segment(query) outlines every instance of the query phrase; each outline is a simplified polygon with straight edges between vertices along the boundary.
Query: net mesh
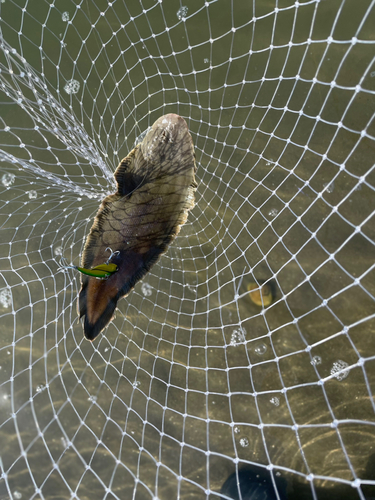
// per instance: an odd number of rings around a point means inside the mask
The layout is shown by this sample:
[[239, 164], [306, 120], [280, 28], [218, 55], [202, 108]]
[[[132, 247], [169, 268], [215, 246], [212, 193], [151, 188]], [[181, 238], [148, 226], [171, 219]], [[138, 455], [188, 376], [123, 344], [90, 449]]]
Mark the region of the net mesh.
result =
[[[374, 123], [375, 64], [373, 28], [375, 20], [374, 1], [332, 0], [246, 0], [186, 0], [186, 4], [171, 0], [73, 0], [1, 0], [0, 113], [1, 208], [0, 277], [1, 340], [0, 349], [0, 498], [63, 499], [114, 499], [235, 498], [220, 488], [227, 477], [246, 468], [268, 473], [272, 498], [375, 498], [374, 447], [375, 214]], [[81, 281], [74, 271], [58, 272], [60, 256], [77, 265], [101, 198], [116, 190], [112, 172], [134, 146], [140, 136], [161, 114], [176, 112], [186, 119], [194, 141], [198, 168], [196, 204], [176, 241], [133, 292], [119, 303], [115, 319], [93, 344], [85, 341], [75, 308]], [[257, 305], [247, 289], [270, 286], [274, 301]]]

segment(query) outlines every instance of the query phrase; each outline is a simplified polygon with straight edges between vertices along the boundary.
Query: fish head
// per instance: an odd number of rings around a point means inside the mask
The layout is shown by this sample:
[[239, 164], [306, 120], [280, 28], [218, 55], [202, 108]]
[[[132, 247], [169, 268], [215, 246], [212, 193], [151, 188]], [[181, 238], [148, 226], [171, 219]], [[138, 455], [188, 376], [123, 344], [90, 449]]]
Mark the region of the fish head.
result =
[[171, 163], [175, 161], [180, 163], [191, 162], [194, 155], [194, 145], [186, 122], [181, 116], [171, 113], [158, 118], [154, 123], [140, 145], [141, 151], [145, 160], [149, 163], [160, 164], [162, 158], [168, 160], [168, 169], [171, 170]]

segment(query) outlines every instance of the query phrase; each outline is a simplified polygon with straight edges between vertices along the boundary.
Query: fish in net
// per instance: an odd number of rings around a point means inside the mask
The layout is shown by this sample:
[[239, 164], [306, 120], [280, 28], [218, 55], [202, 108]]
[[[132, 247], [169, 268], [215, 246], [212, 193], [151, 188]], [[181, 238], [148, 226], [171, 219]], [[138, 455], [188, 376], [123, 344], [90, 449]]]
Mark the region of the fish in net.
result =
[[[0, 5], [1, 28], [0, 67], [0, 224], [0, 303], [1, 325], [0, 362], [0, 498], [40, 498], [166, 500], [177, 498], [214, 499], [268, 494], [278, 499], [365, 499], [374, 497], [374, 247], [374, 74], [374, 2], [321, 1], [191, 1], [175, 6], [165, 0], [38, 2], [4, 0]], [[100, 202], [119, 189], [113, 174], [123, 158], [138, 145], [158, 118], [171, 113], [184, 117], [193, 141], [197, 165], [195, 203], [177, 237], [125, 299], [118, 300], [115, 316], [95, 342], [86, 342], [77, 319], [77, 300], [81, 287], [80, 275], [73, 269], [58, 273], [61, 257], [78, 266]], [[84, 262], [89, 270], [108, 261], [109, 250], [94, 262]]]
[[81, 291], [79, 295], [78, 310], [80, 318], [84, 317], [84, 332], [87, 339], [93, 340], [108, 323], [112, 319], [118, 300], [127, 295], [159, 259], [179, 232], [182, 225], [186, 222], [188, 212], [194, 205], [194, 195], [197, 185], [195, 181], [195, 164], [193, 143], [185, 121], [177, 115], [169, 114], [158, 119], [140, 143], [119, 165], [114, 175], [118, 186], [117, 192], [103, 200], [85, 245], [82, 257], [82, 268], [96, 268], [103, 261], [106, 250], [111, 249], [110, 265], [117, 266], [113, 273], [97, 281], [83, 272]]

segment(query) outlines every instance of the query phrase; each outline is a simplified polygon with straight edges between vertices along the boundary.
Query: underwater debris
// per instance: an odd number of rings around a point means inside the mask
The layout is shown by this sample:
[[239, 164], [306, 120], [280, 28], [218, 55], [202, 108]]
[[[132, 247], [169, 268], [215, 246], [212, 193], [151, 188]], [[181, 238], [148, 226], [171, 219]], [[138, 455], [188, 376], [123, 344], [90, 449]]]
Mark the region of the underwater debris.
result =
[[259, 284], [255, 282], [248, 284], [247, 289], [249, 292], [249, 296], [251, 301], [258, 306], [262, 307], [266, 307], [270, 305], [273, 301], [275, 297], [275, 293], [274, 288], [271, 282], [264, 283], [266, 282], [259, 280]]

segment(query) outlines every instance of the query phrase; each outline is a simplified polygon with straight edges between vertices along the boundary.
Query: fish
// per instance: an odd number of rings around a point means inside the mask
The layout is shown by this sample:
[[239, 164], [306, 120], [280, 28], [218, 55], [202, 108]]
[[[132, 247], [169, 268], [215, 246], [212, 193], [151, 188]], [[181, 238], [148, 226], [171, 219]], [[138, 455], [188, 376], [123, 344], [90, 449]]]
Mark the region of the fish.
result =
[[113, 318], [119, 300], [129, 294], [137, 283], [146, 275], [177, 236], [183, 224], [187, 221], [188, 213], [195, 205], [195, 192], [198, 186], [195, 179], [196, 167], [194, 144], [185, 120], [177, 114], [170, 113], [157, 119], [143, 139], [119, 164], [114, 174], [117, 185], [117, 191], [103, 199], [85, 243], [81, 260], [81, 269], [90, 270], [96, 269], [106, 261], [106, 251], [111, 250], [110, 264], [115, 271], [102, 279], [86, 274], [81, 274], [81, 286], [77, 306], [79, 318], [82, 319], [85, 338], [92, 342]]

